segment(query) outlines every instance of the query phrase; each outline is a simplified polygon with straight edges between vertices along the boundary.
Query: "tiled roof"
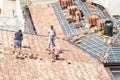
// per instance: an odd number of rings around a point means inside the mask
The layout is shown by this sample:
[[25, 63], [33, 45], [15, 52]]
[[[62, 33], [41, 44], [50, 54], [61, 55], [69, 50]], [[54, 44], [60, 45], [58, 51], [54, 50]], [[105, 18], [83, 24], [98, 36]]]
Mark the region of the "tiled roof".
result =
[[[56, 45], [60, 47], [63, 51], [64, 52], [60, 54], [60, 60], [59, 60], [55, 62], [50, 61], [53, 59], [51, 57], [46, 50], [47, 46], [47, 41], [48, 39], [46, 31], [52, 23], [55, 27], [56, 31], [58, 35], [62, 35], [63, 33], [57, 21], [56, 17], [53, 17], [54, 15], [52, 12], [51, 15], [53, 15], [53, 16], [49, 16], [49, 18], [46, 18], [49, 12], [50, 9], [51, 8], [44, 5], [45, 7], [37, 5], [35, 6], [34, 4], [33, 8], [31, 5], [31, 9], [32, 8], [36, 9], [34, 10], [32, 16], [34, 16], [33, 20], [38, 32], [39, 36], [35, 35], [25, 34], [23, 36], [23, 45], [21, 46], [26, 46], [30, 48], [22, 48], [22, 52], [23, 54], [27, 54], [31, 53], [34, 54], [38, 54], [38, 59], [33, 60], [28, 58], [23, 59], [25, 60], [15, 59], [15, 55], [10, 54], [13, 50], [13, 46], [14, 34], [15, 32], [6, 31], [4, 30], [0, 30], [0, 51], [3, 53], [0, 53], [0, 80], [44, 80], [111, 80], [106, 71], [103, 65], [98, 62], [97, 59], [96, 59], [92, 57], [88, 54], [80, 49], [70, 44], [68, 43], [70, 42], [65, 41], [60, 38], [55, 40]], [[41, 12], [39, 12], [39, 10], [44, 10]], [[39, 20], [40, 18], [41, 22]], [[45, 11], [44, 13], [42, 12]], [[38, 15], [37, 17], [35, 16]], [[54, 20], [51, 19], [53, 18]], [[39, 19], [38, 17], [39, 15]], [[47, 25], [46, 23], [47, 21]]]
[[119, 57], [120, 53], [120, 42], [119, 44], [120, 38], [120, 34], [119, 32], [114, 42], [114, 45], [110, 47], [109, 51], [106, 53], [105, 57], [107, 61], [105, 62], [108, 63], [118, 63], [119, 65], [120, 61], [120, 55]]
[[[47, 41], [47, 37], [41, 36], [32, 35], [28, 34], [24, 34], [23, 45], [24, 46], [28, 46], [31, 48], [29, 49], [22, 48], [22, 53], [27, 54], [31, 53], [35, 54], [39, 54], [38, 59], [34, 60], [30, 60], [29, 58], [25, 58], [24, 60], [15, 59], [15, 55], [11, 55], [11, 52], [13, 48], [13, 46], [14, 32], [6, 31], [1, 31], [0, 29], [0, 35], [1, 35], [0, 39], [1, 45], [0, 49], [2, 53], [0, 53], [0, 65], [1, 63], [0, 72], [0, 80], [12, 80], [16, 79], [23, 80], [59, 80], [81, 80], [91, 80], [97, 79], [100, 80], [110, 80], [106, 71], [102, 64], [99, 64], [97, 60], [96, 59], [89, 56], [90, 55], [81, 50], [71, 45], [66, 41], [59, 39], [56, 40], [56, 44], [59, 45], [63, 52], [60, 56], [62, 59], [55, 62], [54, 63], [51, 61], [52, 59], [51, 57], [45, 49], [46, 49]], [[40, 60], [41, 57], [44, 60]], [[72, 64], [68, 64], [69, 61]]]
[[55, 15], [54, 16], [54, 11], [52, 7], [53, 6], [49, 6], [49, 8], [47, 5], [43, 4], [35, 4], [37, 5], [33, 5], [29, 6], [30, 12], [32, 15], [31, 14], [33, 22], [33, 23], [35, 27], [37, 34], [40, 35], [42, 34], [47, 35], [47, 31], [51, 24], [52, 25], [55, 27], [57, 33], [59, 33], [59, 35], [63, 34], [63, 33], [60, 26], [58, 21]]
[[[92, 56], [96, 58], [101, 61], [101, 62], [106, 63], [107, 60], [107, 63], [118, 63], [120, 62], [119, 53], [120, 53], [119, 50], [119, 45], [118, 47], [112, 46], [111, 48], [111, 45], [104, 43], [104, 36], [100, 36], [99, 33], [91, 33], [93, 34], [88, 34], [83, 37], [85, 38], [80, 38], [80, 40], [81, 40], [79, 44], [78, 43], [74, 43], [74, 41], [73, 43], [74, 37], [73, 38], [72, 36], [73, 40], [71, 38], [70, 43], [71, 43], [78, 47], [78, 48], [82, 49], [88, 53]], [[64, 15], [62, 11], [63, 11], [63, 10], [59, 4], [60, 3], [55, 3], [53, 7], [56, 15], [58, 19], [62, 29], [65, 35], [77, 34], [79, 36], [83, 35], [83, 33], [87, 31], [87, 32], [91, 31], [94, 29], [92, 28], [88, 30], [90, 31], [88, 31], [87, 30], [82, 23], [86, 23], [84, 19], [87, 19], [85, 18], [80, 21], [80, 23], [81, 23], [79, 27], [78, 28], [74, 28], [73, 23], [74, 25], [74, 22], [68, 23], [66, 20]], [[97, 26], [98, 26], [102, 25], [100, 24], [105, 25], [103, 24], [107, 18], [99, 8], [97, 9], [96, 6], [93, 7], [96, 8], [95, 11], [98, 13], [96, 14], [101, 15], [101, 17], [99, 16], [99, 21], [98, 19]], [[75, 2], [79, 10], [82, 10], [85, 15], [86, 13], [85, 17], [86, 16], [91, 14], [87, 12], [86, 11], [88, 7], [85, 7], [87, 8], [84, 7], [88, 5], [83, 5], [84, 3], [82, 2], [78, 3], [80, 2]], [[117, 40], [115, 41], [119, 41], [119, 36], [117, 38], [118, 33], [119, 34], [119, 30], [115, 31], [112, 32], [115, 33], [111, 38], [113, 38], [113, 42], [116, 38]], [[97, 11], [98, 10], [100, 11]]]

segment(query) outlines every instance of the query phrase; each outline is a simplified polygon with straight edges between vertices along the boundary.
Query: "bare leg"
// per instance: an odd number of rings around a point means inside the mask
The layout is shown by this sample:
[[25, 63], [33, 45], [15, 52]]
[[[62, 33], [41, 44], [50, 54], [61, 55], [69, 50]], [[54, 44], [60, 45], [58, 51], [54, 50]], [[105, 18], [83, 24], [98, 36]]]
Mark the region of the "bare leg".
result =
[[21, 46], [19, 49], [19, 53], [21, 53], [21, 48], [22, 50]]
[[16, 50], [16, 46], [15, 45], [13, 52], [14, 54]]

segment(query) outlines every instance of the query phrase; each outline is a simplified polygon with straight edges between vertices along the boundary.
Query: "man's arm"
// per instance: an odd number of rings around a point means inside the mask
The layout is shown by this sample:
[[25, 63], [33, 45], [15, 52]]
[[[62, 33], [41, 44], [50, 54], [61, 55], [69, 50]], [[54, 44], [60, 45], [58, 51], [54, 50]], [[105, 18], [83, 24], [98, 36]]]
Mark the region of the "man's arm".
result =
[[54, 35], [56, 38], [56, 31], [54, 29]]
[[14, 35], [14, 41], [16, 37], [16, 32]]
[[48, 37], [50, 33], [50, 30], [48, 30]]
[[21, 34], [21, 40], [23, 40], [23, 34]]

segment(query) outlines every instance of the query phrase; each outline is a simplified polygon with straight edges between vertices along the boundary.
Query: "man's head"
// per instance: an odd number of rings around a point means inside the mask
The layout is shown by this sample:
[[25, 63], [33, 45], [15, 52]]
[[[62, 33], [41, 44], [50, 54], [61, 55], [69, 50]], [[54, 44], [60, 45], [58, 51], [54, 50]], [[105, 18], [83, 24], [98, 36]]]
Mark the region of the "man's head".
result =
[[22, 32], [22, 30], [18, 30], [18, 32]]
[[51, 30], [53, 30], [53, 25], [51, 25]]
[[113, 23], [112, 19], [108, 19], [105, 21], [105, 25], [107, 23], [111, 23], [112, 24]]

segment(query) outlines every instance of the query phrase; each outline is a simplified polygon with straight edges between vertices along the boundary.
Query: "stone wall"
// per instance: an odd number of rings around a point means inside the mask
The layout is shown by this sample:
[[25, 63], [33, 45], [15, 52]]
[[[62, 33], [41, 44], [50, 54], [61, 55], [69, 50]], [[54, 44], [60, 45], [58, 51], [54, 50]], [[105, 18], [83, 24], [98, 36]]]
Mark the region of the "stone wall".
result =
[[1, 11], [1, 15], [8, 16], [10, 17], [16, 15], [15, 11], [16, 13], [15, 9], [16, 3], [16, 1], [3, 0], [0, 0], [0, 5]]

